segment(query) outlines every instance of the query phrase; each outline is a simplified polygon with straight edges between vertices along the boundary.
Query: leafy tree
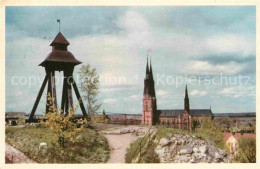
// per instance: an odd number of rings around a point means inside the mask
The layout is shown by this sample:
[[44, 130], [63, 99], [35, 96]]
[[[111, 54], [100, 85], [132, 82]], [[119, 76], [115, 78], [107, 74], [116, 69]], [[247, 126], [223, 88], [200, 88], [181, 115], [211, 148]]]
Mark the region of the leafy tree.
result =
[[225, 124], [226, 125], [229, 130], [230, 128], [231, 123], [229, 119], [225, 118], [221, 120], [221, 124]]
[[247, 163], [255, 163], [256, 161], [256, 139], [254, 138], [242, 138], [237, 142], [239, 142], [238, 155], [237, 153], [236, 159], [238, 162]]
[[90, 65], [88, 64], [89, 65], [84, 65], [80, 68], [79, 75], [80, 73], [81, 82], [80, 87], [81, 85], [81, 90], [84, 92], [83, 97], [83, 99], [87, 100], [87, 110], [89, 115], [94, 114], [98, 111], [97, 110], [101, 107], [101, 104], [98, 104], [96, 98], [99, 92], [99, 85], [98, 87], [99, 80], [99, 76], [98, 76], [95, 68], [91, 69]]
[[223, 135], [221, 128], [215, 124], [213, 120], [209, 117], [204, 117], [202, 122], [201, 127], [199, 131], [203, 134], [204, 134], [206, 138], [207, 138], [216, 146], [223, 149], [225, 148], [224, 136]]
[[191, 127], [192, 131], [196, 131], [194, 130], [199, 126], [199, 122], [195, 120], [192, 120]]

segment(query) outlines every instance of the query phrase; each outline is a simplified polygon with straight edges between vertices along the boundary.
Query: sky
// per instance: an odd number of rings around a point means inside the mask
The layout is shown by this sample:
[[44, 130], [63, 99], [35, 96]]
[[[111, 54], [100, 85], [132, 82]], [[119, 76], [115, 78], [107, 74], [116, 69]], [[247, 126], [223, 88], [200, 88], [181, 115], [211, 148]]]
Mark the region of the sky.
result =
[[[61, 32], [70, 43], [68, 50], [85, 65], [90, 64], [92, 68], [96, 68], [100, 78], [98, 101], [101, 105], [100, 113], [103, 109], [107, 112], [116, 113], [129, 113], [140, 114], [142, 110], [142, 102], [147, 54], [151, 59], [154, 77], [158, 109], [183, 109], [185, 85], [188, 85], [190, 104], [190, 109], [211, 108], [213, 113], [237, 112], [255, 112], [256, 70], [256, 11], [254, 6], [204, 6], [182, 7], [173, 6], [169, 7], [6, 7], [6, 111], [16, 111], [30, 113], [46, 72], [43, 67], [38, 66], [47, 56], [51, 51], [50, 44], [59, 31], [59, 26], [56, 20], [61, 19]], [[62, 73], [56, 73], [58, 105], [61, 101]], [[46, 88], [35, 113], [43, 113], [45, 109], [46, 93]], [[77, 85], [79, 86], [78, 72], [81, 65], [75, 67], [74, 76], [77, 80]], [[74, 104], [78, 103], [74, 94]]]

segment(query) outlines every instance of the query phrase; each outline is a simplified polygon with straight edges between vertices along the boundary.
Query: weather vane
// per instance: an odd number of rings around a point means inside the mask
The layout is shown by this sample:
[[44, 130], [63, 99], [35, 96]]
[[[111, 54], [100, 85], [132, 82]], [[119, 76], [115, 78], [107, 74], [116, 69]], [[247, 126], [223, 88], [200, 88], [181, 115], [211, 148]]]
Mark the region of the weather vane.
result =
[[57, 19], [57, 21], [59, 24], [59, 33], [60, 31], [60, 19]]

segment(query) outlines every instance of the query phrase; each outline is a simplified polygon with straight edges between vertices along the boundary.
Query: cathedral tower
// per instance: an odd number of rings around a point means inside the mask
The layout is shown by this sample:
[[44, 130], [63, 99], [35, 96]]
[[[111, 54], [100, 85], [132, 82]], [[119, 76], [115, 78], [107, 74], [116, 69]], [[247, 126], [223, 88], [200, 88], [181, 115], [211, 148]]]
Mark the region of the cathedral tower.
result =
[[146, 75], [144, 81], [144, 85], [143, 100], [143, 104], [142, 119], [142, 123], [145, 124], [153, 125], [153, 124], [157, 123], [158, 119], [157, 111], [156, 98], [154, 83], [153, 76], [151, 61], [150, 59], [150, 65], [149, 67], [148, 59], [147, 57]]

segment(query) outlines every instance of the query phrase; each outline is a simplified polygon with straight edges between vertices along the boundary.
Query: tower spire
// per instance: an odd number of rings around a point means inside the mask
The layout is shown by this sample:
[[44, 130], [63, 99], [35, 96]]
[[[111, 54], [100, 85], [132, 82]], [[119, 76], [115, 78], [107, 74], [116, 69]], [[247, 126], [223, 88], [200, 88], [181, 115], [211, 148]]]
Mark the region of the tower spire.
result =
[[146, 78], [148, 78], [150, 73], [148, 61], [148, 57], [147, 55], [147, 60], [146, 73]]
[[187, 83], [186, 85], [185, 94], [185, 98], [188, 98], [188, 94]]
[[153, 75], [152, 68], [151, 59], [151, 55], [150, 57], [150, 74], [152, 81], [153, 79]]
[[189, 99], [188, 94], [187, 83], [186, 85], [185, 93], [184, 104], [184, 108], [188, 113], [190, 110], [189, 103]]

